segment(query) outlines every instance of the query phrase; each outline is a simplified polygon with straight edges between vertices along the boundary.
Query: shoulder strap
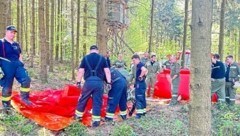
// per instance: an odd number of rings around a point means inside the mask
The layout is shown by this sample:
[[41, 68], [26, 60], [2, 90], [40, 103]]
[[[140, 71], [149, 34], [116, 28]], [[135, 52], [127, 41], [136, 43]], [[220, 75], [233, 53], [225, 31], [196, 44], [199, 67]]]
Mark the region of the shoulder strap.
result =
[[88, 57], [85, 57], [85, 61], [87, 65], [87, 66], [90, 70], [91, 72], [91, 76], [97, 76], [97, 70], [99, 66], [102, 59], [101, 55], [100, 58], [95, 68], [96, 69], [92, 69], [92, 67], [91, 67], [87, 58]]

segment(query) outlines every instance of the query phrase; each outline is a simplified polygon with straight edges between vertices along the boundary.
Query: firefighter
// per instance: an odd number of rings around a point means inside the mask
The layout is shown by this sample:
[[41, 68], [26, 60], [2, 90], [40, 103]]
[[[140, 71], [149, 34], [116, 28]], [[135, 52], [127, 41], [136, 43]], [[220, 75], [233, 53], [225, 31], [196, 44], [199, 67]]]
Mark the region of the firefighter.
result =
[[159, 62], [156, 61], [156, 55], [152, 55], [150, 61], [148, 61], [145, 65], [146, 69], [147, 67], [148, 72], [146, 80], [147, 85], [150, 89], [150, 91], [151, 92], [147, 93], [147, 97], [153, 96], [154, 86], [156, 81], [156, 77], [157, 75], [160, 71], [160, 66]]
[[127, 106], [127, 81], [125, 77], [115, 68], [111, 68], [110, 71], [111, 71], [111, 75], [112, 87], [108, 94], [108, 100], [107, 113], [105, 119], [107, 121], [113, 121], [114, 114], [118, 105], [119, 105], [120, 111], [120, 115], [123, 120], [125, 120], [127, 117], [127, 110], [126, 112]]
[[146, 113], [146, 99], [145, 95], [146, 87], [145, 77], [146, 77], [148, 71], [140, 61], [140, 59], [139, 55], [136, 54], [132, 56], [133, 63], [136, 65], [136, 76], [134, 85], [135, 89], [136, 108], [136, 113], [137, 111], [136, 118], [138, 119], [145, 115]]
[[20, 93], [21, 99], [24, 104], [28, 106], [32, 105], [32, 104], [29, 100], [30, 84], [31, 80], [25, 68], [22, 60], [21, 49], [19, 43], [15, 42], [14, 39], [17, 33], [17, 30], [15, 26], [10, 25], [6, 27], [5, 36], [1, 41], [0, 39], [0, 57], [1, 57], [0, 61], [2, 70], [4, 75], [2, 79], [1, 80], [1, 86], [3, 87], [2, 92], [2, 102], [3, 108], [7, 110], [11, 108], [11, 103], [10, 103], [12, 91], [13, 81], [14, 83], [14, 77], [21, 84]]
[[236, 81], [239, 81], [240, 72], [240, 68], [236, 62], [234, 62], [233, 57], [234, 56], [230, 55], [226, 57], [226, 63], [227, 61], [226, 65], [227, 64], [225, 77], [226, 79], [225, 91], [226, 95], [226, 102], [231, 105], [234, 105], [235, 103], [236, 92], [236, 88], [233, 87]]
[[92, 95], [93, 102], [92, 123], [92, 127], [96, 127], [100, 125], [100, 115], [102, 104], [102, 98], [104, 90], [103, 88], [105, 77], [106, 75], [107, 85], [111, 87], [111, 77], [109, 67], [105, 58], [102, 56], [98, 54], [98, 48], [95, 44], [90, 47], [90, 54], [85, 56], [82, 60], [81, 63], [79, 67], [77, 78], [77, 84], [80, 88], [83, 75], [84, 77], [85, 82], [82, 89], [82, 94], [78, 102], [77, 108], [75, 112], [75, 119], [77, 120], [81, 120], [88, 100]]
[[218, 103], [222, 103], [225, 102], [225, 67], [223, 63], [224, 62], [219, 61], [220, 57], [218, 54], [214, 54], [212, 57], [212, 63], [211, 80], [211, 92], [212, 94], [217, 93], [218, 97]]
[[170, 59], [171, 64], [170, 67], [171, 71], [170, 74], [171, 82], [172, 98], [170, 104], [170, 106], [173, 106], [177, 104], [178, 102], [178, 94], [180, 79], [180, 64], [178, 63], [177, 62], [176, 56], [171, 56]]

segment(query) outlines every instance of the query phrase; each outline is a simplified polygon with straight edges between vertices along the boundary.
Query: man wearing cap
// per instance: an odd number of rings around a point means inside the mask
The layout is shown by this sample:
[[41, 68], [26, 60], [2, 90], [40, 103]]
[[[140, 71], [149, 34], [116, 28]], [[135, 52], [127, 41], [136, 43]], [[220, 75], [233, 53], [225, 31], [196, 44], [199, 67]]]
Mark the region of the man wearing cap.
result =
[[29, 100], [29, 98], [30, 84], [31, 80], [25, 68], [22, 60], [21, 49], [19, 43], [15, 42], [14, 39], [17, 32], [17, 29], [13, 26], [11, 25], [6, 27], [5, 37], [4, 38], [0, 40], [0, 61], [2, 70], [4, 75], [2, 79], [1, 80], [1, 86], [3, 87], [2, 92], [2, 102], [3, 108], [8, 110], [11, 106], [10, 102], [11, 98], [13, 82], [15, 77], [17, 81], [21, 84], [20, 92], [21, 98], [24, 103], [24, 104], [28, 106], [32, 104]]
[[85, 56], [82, 60], [80, 65], [79, 68], [77, 78], [77, 85], [80, 86], [81, 84], [82, 77], [84, 76], [85, 83], [84, 83], [81, 96], [78, 102], [77, 108], [75, 112], [75, 119], [80, 120], [82, 119], [84, 110], [86, 105], [89, 98], [92, 97], [93, 101], [93, 106], [92, 104], [93, 109], [92, 114], [92, 127], [96, 127], [100, 125], [100, 116], [102, 104], [102, 98], [104, 90], [103, 83], [106, 76], [107, 83], [109, 87], [110, 86], [111, 80], [111, 76], [110, 72], [109, 67], [105, 58], [102, 56], [98, 54], [98, 48], [95, 44], [90, 47], [90, 54]]

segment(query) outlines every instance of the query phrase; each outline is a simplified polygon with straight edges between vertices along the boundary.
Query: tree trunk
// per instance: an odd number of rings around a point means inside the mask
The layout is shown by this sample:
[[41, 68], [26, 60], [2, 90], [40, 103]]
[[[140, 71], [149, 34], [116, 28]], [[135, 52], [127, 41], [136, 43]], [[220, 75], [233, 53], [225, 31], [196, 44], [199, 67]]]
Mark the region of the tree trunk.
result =
[[185, 11], [184, 26], [184, 32], [183, 39], [183, 43], [182, 48], [183, 46], [182, 53], [181, 65], [184, 69], [185, 65], [185, 55], [186, 45], [187, 35], [187, 31], [188, 17], [188, 6], [189, 0], [185, 0]]
[[24, 36], [23, 32], [24, 28], [23, 29], [24, 25], [24, 19], [23, 4], [23, 0], [21, 0], [20, 4], [21, 6], [20, 10], [21, 8], [20, 13], [21, 14], [20, 17], [21, 15], [20, 20], [20, 24], [21, 22], [19, 29], [18, 27], [18, 31], [21, 31], [17, 33], [19, 34], [21, 38], [20, 39], [22, 40], [18, 41], [20, 44], [23, 51], [24, 49], [24, 48], [26, 45], [25, 46], [23, 40], [24, 42]]
[[97, 38], [96, 42], [97, 40], [97, 46], [98, 44], [100, 54], [105, 55], [107, 51], [107, 26], [106, 17], [107, 15], [106, 10], [106, 6], [107, 0], [97, 0]]
[[[238, 30], [238, 62], [240, 62], [240, 27]], [[236, 58], [236, 60], [237, 60], [237, 59]]]
[[63, 47], [64, 43], [62, 42], [63, 40], [62, 41], [63, 35], [63, 1], [61, 1], [60, 8], [60, 21], [59, 19], [60, 23], [59, 21], [60, 25], [60, 34], [59, 32], [60, 36], [59, 42], [60, 54], [60, 63], [64, 62], [63, 61]]
[[21, 16], [20, 15], [20, 0], [17, 0], [17, 26], [18, 32], [17, 37], [17, 41], [21, 43], [21, 38], [20, 31], [21, 33], [20, 26], [20, 22], [21, 24], [20, 20]]
[[50, 40], [51, 38], [51, 43], [49, 47], [49, 51], [50, 49], [49, 54], [49, 71], [52, 72], [53, 72], [53, 50], [55, 42], [54, 41], [54, 27], [55, 27], [54, 23], [55, 17], [54, 13], [55, 9], [55, 0], [51, 0], [51, 36]]
[[28, 8], [29, 8], [28, 4], [29, 4], [28, 0], [25, 0], [25, 13], [26, 17], [25, 22], [25, 34], [24, 32], [25, 36], [25, 50], [28, 55], [28, 38], [29, 40], [28, 33], [29, 33], [28, 30], [28, 16], [29, 12]]
[[35, 50], [35, 39], [36, 41], [35, 36], [35, 0], [32, 0], [31, 16], [31, 26], [30, 24], [31, 30], [30, 29], [31, 33], [30, 46], [31, 44], [30, 51], [30, 67], [33, 67], [34, 60]]
[[85, 0], [84, 7], [84, 13], [83, 28], [83, 42], [84, 40], [83, 45], [83, 56], [85, 56], [87, 52], [87, 50], [86, 45], [87, 47], [86, 43], [87, 33], [87, 0]]
[[56, 33], [57, 35], [56, 39], [55, 54], [55, 60], [58, 61], [59, 59], [59, 51], [60, 37], [60, 12], [61, 6], [60, 8], [61, 0], [58, 0], [58, 2], [57, 7], [58, 5], [57, 12], [57, 23], [56, 21], [57, 27]]
[[149, 44], [148, 53], [150, 54], [152, 51], [152, 41], [153, 27], [153, 18], [154, 14], [153, 16], [154, 12], [154, 0], [152, 0], [151, 9], [151, 13], [150, 26], [150, 31], [149, 40]]
[[8, 5], [11, 5], [11, 0], [4, 0], [0, 1], [0, 38], [3, 38], [5, 34], [6, 25], [7, 26], [11, 24], [11, 18], [9, 19], [10, 14], [9, 16], [10, 13], [11, 15], [11, 9], [9, 8], [10, 6]]
[[220, 19], [220, 26], [219, 41], [219, 52], [220, 58], [223, 62], [224, 50], [224, 46], [223, 48], [224, 42], [224, 22], [225, 10], [225, 6], [226, 0], [222, 0], [221, 6]]
[[45, 11], [46, 25], [46, 46], [47, 54], [46, 52], [47, 56], [47, 63], [49, 66], [49, 55], [50, 51], [49, 53], [50, 39], [49, 33], [50, 31], [50, 25], [49, 27], [50, 23], [50, 20], [49, 15], [50, 17], [49, 12], [49, 8], [50, 0], [46, 0], [45, 6], [46, 10], [45, 9], [46, 13]]
[[44, 1], [46, 0], [38, 0], [39, 5], [38, 8], [39, 12], [38, 16], [39, 26], [39, 44], [41, 52], [40, 53], [40, 61], [41, 59], [40, 65], [41, 69], [40, 70], [40, 77], [42, 82], [47, 82], [47, 60], [46, 56], [47, 58], [46, 42], [46, 31], [45, 26], [46, 28], [45, 24], [44, 11]]
[[72, 48], [71, 58], [72, 60], [71, 59], [72, 71], [72, 80], [75, 80], [75, 66], [74, 61], [75, 63], [74, 58], [74, 50], [75, 52], [74, 48], [75, 50], [74, 45], [74, 0], [71, 0], [71, 26], [72, 26], [71, 30], [72, 28], [71, 33], [71, 39], [72, 37], [71, 42], [71, 50]]
[[211, 47], [211, 31], [212, 13], [211, 6], [212, 2], [204, 0], [193, 0], [192, 3], [192, 8], [191, 41], [191, 45], [192, 43], [191, 50], [192, 54], [191, 55], [191, 76], [190, 80], [191, 96], [189, 116], [189, 120], [190, 124], [189, 128], [190, 136], [211, 136], [211, 96], [210, 87], [211, 85], [209, 81], [211, 81], [210, 77], [211, 73], [211, 67], [210, 69], [211, 63], [210, 59]]
[[80, 0], [78, 0], [77, 3], [77, 23], [78, 21], [77, 26], [77, 36], [76, 41], [77, 39], [76, 44], [76, 60], [75, 58], [76, 62], [75, 61], [76, 66], [77, 66], [80, 60], [80, 56], [79, 58], [80, 54], [79, 56], [80, 49], [79, 51], [80, 45], [80, 11], [81, 7], [80, 4]]

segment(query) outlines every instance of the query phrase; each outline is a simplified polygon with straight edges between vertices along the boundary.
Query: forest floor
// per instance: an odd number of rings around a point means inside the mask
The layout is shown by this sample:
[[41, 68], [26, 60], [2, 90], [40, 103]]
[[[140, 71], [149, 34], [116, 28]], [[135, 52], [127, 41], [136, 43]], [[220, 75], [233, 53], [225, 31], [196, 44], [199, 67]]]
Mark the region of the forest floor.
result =
[[[163, 135], [168, 136], [184, 136], [189, 135], [188, 128], [188, 115], [189, 113], [188, 104], [180, 104], [176, 106], [172, 107], [168, 106], [168, 105], [158, 101], [148, 101], [148, 111], [145, 117], [140, 119], [136, 119], [132, 117], [125, 121], [111, 122], [107, 122], [100, 126], [96, 128], [86, 127], [80, 124], [75, 122], [71, 125], [65, 129], [57, 132], [48, 130], [40, 126], [16, 113], [6, 120], [0, 113], [0, 121], [3, 123], [0, 123], [0, 136], [14, 136], [23, 135], [56, 136], [70, 136], [81, 135], [100, 136], [104, 135], [123, 136], [159, 136]], [[237, 97], [237, 106], [229, 108], [230, 107], [221, 107], [221, 109], [216, 109], [214, 105], [212, 108], [212, 135], [222, 135], [229, 134], [233, 136], [240, 135], [240, 124], [236, 122], [240, 122], [240, 90]], [[50, 73], [49, 72], [48, 83], [43, 83], [40, 81], [39, 74], [40, 65], [36, 63], [34, 68], [29, 68], [28, 62], [26, 66], [31, 77], [32, 81], [31, 88], [36, 91], [46, 90], [48, 88], [55, 89], [59, 89], [63, 88], [67, 84], [73, 84], [76, 82], [71, 80], [71, 72], [70, 63], [69, 65], [58, 63], [55, 64], [54, 72]], [[16, 89], [20, 86], [15, 81], [14, 88]], [[20, 123], [14, 124], [14, 119], [17, 119]]]

